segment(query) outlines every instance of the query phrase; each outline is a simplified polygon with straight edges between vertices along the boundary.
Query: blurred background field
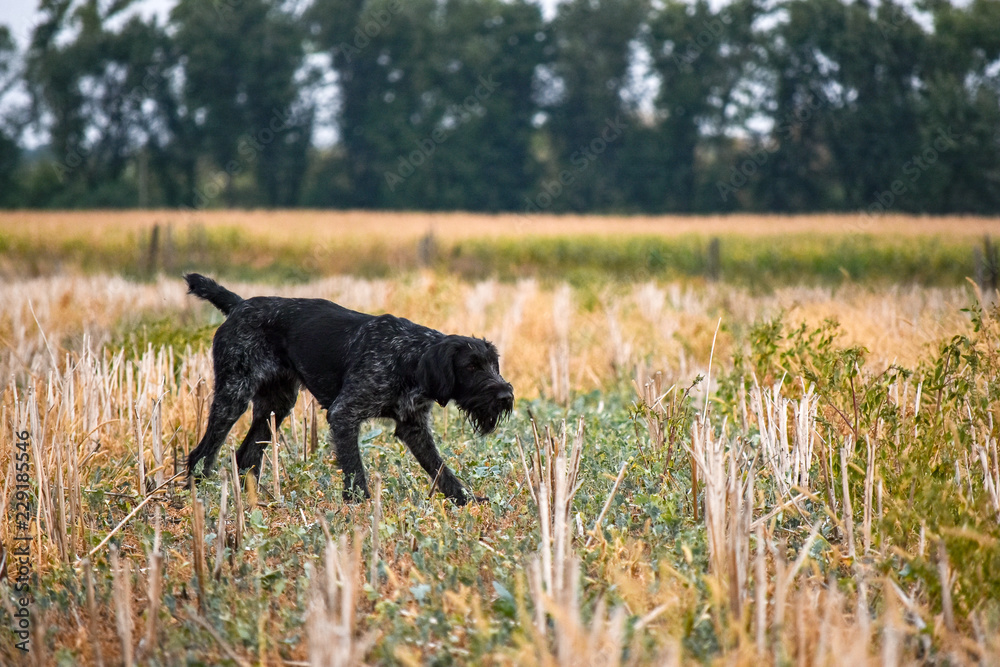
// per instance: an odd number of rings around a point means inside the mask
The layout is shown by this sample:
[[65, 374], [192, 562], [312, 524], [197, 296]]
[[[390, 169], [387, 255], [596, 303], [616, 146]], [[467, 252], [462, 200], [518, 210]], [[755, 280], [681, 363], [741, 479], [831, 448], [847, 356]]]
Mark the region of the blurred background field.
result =
[[617, 217], [488, 215], [440, 213], [260, 211], [165, 211], [143, 212], [98, 211], [92, 212], [11, 212], [0, 215], [0, 270], [9, 275], [44, 275], [53, 271], [112, 272], [144, 279], [162, 272], [173, 276], [194, 268], [227, 277], [301, 281], [342, 273], [375, 277], [428, 268], [474, 280], [496, 278], [507, 281], [526, 277], [596, 284], [606, 280], [683, 279], [719, 280], [759, 288], [801, 284], [836, 285], [852, 281], [875, 284], [910, 283], [943, 286], [960, 286], [967, 277], [981, 276], [997, 261], [988, 237], [998, 235], [1000, 224], [996, 218], [839, 215], [801, 216], [736, 215], [695, 217]]

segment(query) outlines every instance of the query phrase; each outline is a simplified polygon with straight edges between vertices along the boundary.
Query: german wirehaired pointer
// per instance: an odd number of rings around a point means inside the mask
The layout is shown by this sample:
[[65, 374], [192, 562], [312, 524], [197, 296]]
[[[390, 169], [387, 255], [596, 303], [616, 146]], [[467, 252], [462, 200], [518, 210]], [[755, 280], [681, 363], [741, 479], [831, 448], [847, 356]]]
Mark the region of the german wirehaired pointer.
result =
[[272, 411], [279, 426], [294, 406], [300, 386], [305, 386], [326, 411], [337, 462], [345, 477], [344, 499], [350, 502], [369, 496], [358, 440], [361, 423], [370, 418], [392, 418], [396, 423], [395, 435], [405, 444], [445, 495], [461, 506], [473, 498], [441, 459], [430, 428], [430, 408], [435, 401], [443, 406], [453, 399], [479, 434], [491, 433], [513, 410], [513, 387], [499, 374], [497, 349], [487, 340], [442, 333], [389, 314], [375, 316], [356, 312], [322, 299], [259, 297], [244, 299], [201, 274], [187, 274], [188, 292], [212, 303], [228, 317], [215, 334], [213, 346], [215, 389], [205, 434], [188, 459], [189, 474], [195, 475], [197, 463], [203, 462], [201, 474], [209, 473], [228, 432], [253, 401], [252, 425], [237, 452], [238, 468], [259, 474], [263, 449], [270, 439], [269, 416]]

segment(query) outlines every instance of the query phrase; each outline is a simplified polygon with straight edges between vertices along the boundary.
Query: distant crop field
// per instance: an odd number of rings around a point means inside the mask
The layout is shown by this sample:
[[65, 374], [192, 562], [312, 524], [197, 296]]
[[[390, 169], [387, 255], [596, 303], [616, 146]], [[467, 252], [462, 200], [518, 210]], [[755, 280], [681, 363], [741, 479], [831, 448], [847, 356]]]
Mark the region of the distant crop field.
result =
[[[0, 219], [0, 422], [0, 664], [285, 665], [402, 664], [598, 665], [693, 664], [994, 664], [1000, 661], [1000, 326], [993, 296], [967, 280], [999, 224], [988, 220], [886, 219], [886, 228], [822, 239], [847, 218], [803, 218], [803, 232], [767, 231], [765, 218], [621, 220], [549, 218], [500, 238], [494, 227], [508, 218], [391, 214], [94, 212], [86, 214], [8, 214]], [[259, 485], [242, 481], [229, 458], [249, 426], [245, 415], [221, 450], [222, 471], [193, 490], [184, 482], [184, 460], [203, 432], [212, 389], [211, 340], [222, 314], [187, 294], [179, 273], [189, 268], [220, 276], [238, 294], [323, 297], [368, 313], [390, 312], [444, 331], [488, 337], [518, 398], [513, 418], [490, 436], [477, 438], [454, 406], [434, 409], [434, 431], [447, 461], [485, 503], [457, 508], [439, 495], [386, 422], [375, 420], [362, 429], [362, 455], [380, 490], [372, 501], [345, 506], [322, 407], [305, 393], [269, 444]], [[648, 247], [706, 258], [711, 238], [720, 238], [717, 265], [675, 272], [649, 265]], [[936, 257], [935, 271], [903, 278], [861, 269], [896, 256], [896, 270]]]
[[346, 273], [371, 277], [385, 277], [426, 267], [470, 279], [535, 277], [578, 284], [616, 280], [709, 278], [767, 289], [778, 285], [839, 284], [848, 281], [956, 286], [977, 272], [976, 258], [986, 239], [1000, 235], [1000, 219], [841, 215], [788, 216], [752, 215], [689, 217], [538, 216], [368, 212], [250, 211], [12, 212], [0, 214], [0, 272], [10, 275], [44, 275], [54, 271], [113, 272], [145, 280], [161, 272], [176, 274], [194, 268], [233, 278], [293, 282]]
[[154, 224], [181, 226], [199, 224], [211, 229], [238, 226], [253, 237], [277, 240], [341, 236], [390, 239], [416, 239], [431, 231], [446, 241], [474, 237], [580, 235], [660, 235], [670, 237], [692, 234], [778, 237], [801, 233], [817, 235], [862, 233], [897, 236], [937, 236], [953, 238], [975, 238], [1000, 233], [1000, 219], [968, 216], [925, 216], [891, 215], [873, 217], [860, 214], [798, 215], [748, 214], [692, 216], [600, 216], [499, 214], [347, 211], [271, 210], [244, 211], [224, 210], [112, 211], [17, 211], [0, 213], [0, 227], [5, 233], [43, 238], [80, 236], [91, 230], [105, 237], [144, 231]]

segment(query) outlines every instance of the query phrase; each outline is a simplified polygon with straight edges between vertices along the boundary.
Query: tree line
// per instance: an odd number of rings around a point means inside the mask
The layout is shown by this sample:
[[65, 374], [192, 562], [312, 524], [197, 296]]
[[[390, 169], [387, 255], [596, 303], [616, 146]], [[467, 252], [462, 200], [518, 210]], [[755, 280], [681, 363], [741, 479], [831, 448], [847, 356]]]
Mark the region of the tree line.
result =
[[867, 211], [997, 213], [1000, 204], [1000, 1], [974, 0], [962, 7], [940, 0], [921, 0], [913, 10], [889, 0], [735, 0], [717, 8], [701, 0], [564, 0], [551, 17], [529, 0], [179, 0], [167, 17], [138, 15], [133, 0], [41, 0], [37, 23], [22, 41], [0, 25], [0, 207], [310, 207], [541, 212]]

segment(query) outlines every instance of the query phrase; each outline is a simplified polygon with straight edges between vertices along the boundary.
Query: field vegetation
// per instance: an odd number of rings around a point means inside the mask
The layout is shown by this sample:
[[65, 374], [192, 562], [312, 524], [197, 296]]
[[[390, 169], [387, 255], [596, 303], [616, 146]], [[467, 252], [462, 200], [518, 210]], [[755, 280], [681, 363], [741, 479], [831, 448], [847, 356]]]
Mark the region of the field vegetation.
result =
[[475, 280], [497, 277], [506, 280], [530, 277], [572, 284], [693, 278], [719, 279], [765, 289], [781, 285], [839, 285], [846, 281], [957, 286], [976, 273], [976, 253], [986, 236], [1000, 237], [1000, 222], [997, 218], [833, 215], [805, 216], [744, 215], [692, 217], [535, 216], [440, 213], [192, 211], [147, 212], [13, 212], [0, 215], [0, 272], [9, 275], [46, 275], [56, 271], [111, 272], [146, 280], [158, 274], [179, 275], [183, 270], [212, 268], [219, 275], [239, 279], [301, 282], [339, 273], [385, 278], [425, 267]]
[[[968, 258], [994, 223], [920, 221], [871, 238], [897, 251], [943, 258], [931, 278], [812, 273], [797, 281], [760, 259], [757, 282], [723, 270], [716, 281], [699, 273], [610, 269], [595, 260], [569, 282], [558, 275], [610, 247], [646, 247], [642, 234], [673, 247], [710, 243], [679, 219], [677, 235], [642, 227], [646, 222], [551, 219], [548, 233], [530, 226], [499, 240], [475, 234], [455, 216], [433, 217], [436, 260], [419, 265], [429, 217], [361, 235], [371, 220], [345, 221], [340, 237], [310, 214], [287, 221], [260, 214], [233, 214], [242, 224], [229, 238], [223, 214], [196, 222], [232, 258], [176, 256], [170, 270], [143, 264], [153, 218], [134, 215], [134, 224], [113, 219], [93, 238], [58, 216], [23, 227], [3, 218], [4, 276], [0, 299], [0, 421], [0, 562], [0, 664], [77, 665], [620, 664], [995, 664], [1000, 658], [1000, 464], [996, 407], [1000, 398], [1000, 324], [989, 302], [942, 253]], [[211, 395], [210, 339], [222, 315], [185, 293], [177, 271], [201, 261], [240, 295], [321, 296], [367, 312], [391, 312], [443, 330], [485, 336], [494, 341], [519, 399], [512, 419], [492, 436], [477, 438], [453, 407], [434, 411], [434, 426], [447, 460], [486, 503], [459, 509], [439, 496], [386, 422], [363, 428], [361, 449], [379, 490], [371, 502], [345, 507], [321, 409], [304, 393], [289, 420], [272, 438], [259, 486], [240, 482], [229, 458], [219, 474], [194, 490], [184, 484], [183, 457], [198, 441]], [[707, 221], [723, 248], [789, 248], [746, 221]], [[30, 653], [19, 652], [16, 546], [30, 543]], [[366, 273], [362, 249], [392, 248], [408, 259]], [[482, 244], [476, 270], [455, 272], [450, 253]], [[17, 485], [29, 487], [30, 522], [18, 524]], [[524, 268], [504, 274], [500, 258], [525, 253]], [[562, 225], [597, 226], [578, 245]], [[248, 427], [244, 417], [223, 452], [227, 457]], [[297, 272], [271, 269], [294, 266], [312, 251], [315, 263]], [[802, 243], [825, 222], [802, 220]], [[21, 452], [31, 459], [27, 478], [14, 472]], [[564, 259], [526, 248], [566, 247]]]

